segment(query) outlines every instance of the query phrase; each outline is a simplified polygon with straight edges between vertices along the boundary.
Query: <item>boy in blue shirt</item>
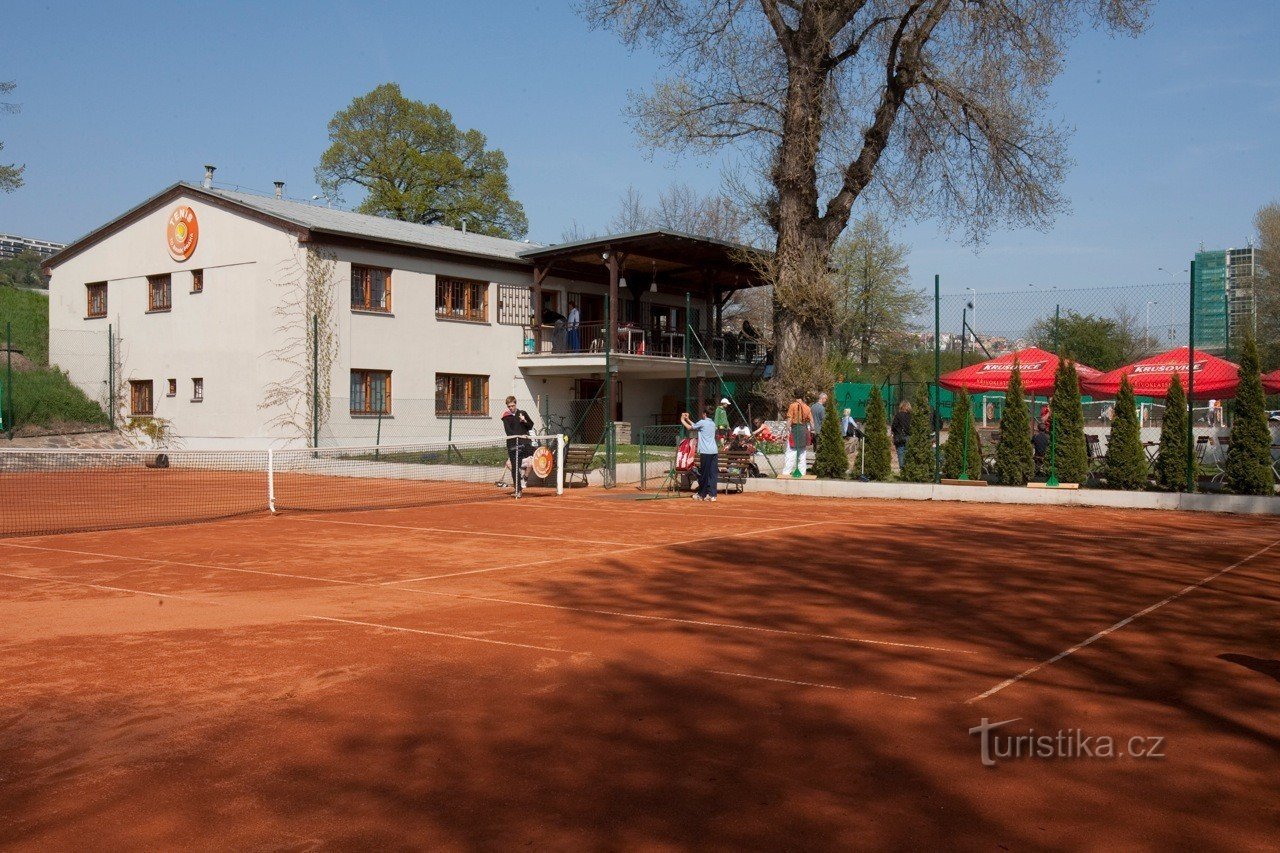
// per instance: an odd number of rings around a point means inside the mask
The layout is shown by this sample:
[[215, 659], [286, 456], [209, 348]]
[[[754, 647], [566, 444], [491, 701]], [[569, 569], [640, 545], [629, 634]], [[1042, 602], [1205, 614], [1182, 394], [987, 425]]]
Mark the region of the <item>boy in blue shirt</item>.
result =
[[681, 413], [681, 423], [687, 430], [696, 431], [699, 457], [699, 489], [693, 500], [703, 500], [716, 501], [718, 481], [718, 448], [716, 440], [716, 425], [711, 416], [710, 406], [704, 407], [701, 419], [694, 423], [687, 412]]

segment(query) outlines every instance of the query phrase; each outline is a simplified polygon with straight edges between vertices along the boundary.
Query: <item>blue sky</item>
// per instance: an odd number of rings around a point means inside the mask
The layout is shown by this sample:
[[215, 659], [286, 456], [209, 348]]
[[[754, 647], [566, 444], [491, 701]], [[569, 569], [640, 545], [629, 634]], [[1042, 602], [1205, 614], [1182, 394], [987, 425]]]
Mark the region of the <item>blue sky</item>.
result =
[[[0, 198], [0, 231], [65, 241], [87, 232], [176, 180], [199, 181], [204, 162], [217, 164], [219, 182], [269, 193], [272, 180], [285, 179], [289, 196], [306, 199], [316, 192], [312, 171], [327, 143], [326, 123], [337, 110], [383, 81], [397, 81], [411, 98], [440, 103], [462, 127], [476, 127], [507, 154], [514, 191], [529, 213], [531, 239], [555, 243], [575, 219], [586, 230], [603, 231], [629, 183], [651, 197], [676, 180], [709, 192], [719, 185], [718, 162], [644, 152], [622, 112], [628, 91], [644, 88], [662, 69], [654, 56], [626, 51], [611, 34], [589, 31], [566, 2], [300, 2], [195, 4], [9, 2], [0, 36], [0, 80], [16, 80], [20, 114], [0, 116], [3, 161], [26, 163], [26, 187]], [[1000, 229], [977, 251], [929, 222], [904, 223], [896, 234], [911, 247], [911, 272], [923, 284], [940, 273], [946, 291], [1109, 286], [1169, 280], [1157, 267], [1180, 271], [1201, 243], [1211, 248], [1243, 245], [1252, 233], [1251, 217], [1260, 205], [1280, 198], [1280, 77], [1272, 52], [1280, 37], [1280, 5], [1267, 0], [1165, 1], [1156, 4], [1149, 32], [1136, 41], [1087, 30], [1074, 44], [1066, 71], [1054, 86], [1050, 115], [1076, 128], [1069, 150], [1076, 163], [1064, 187], [1072, 207], [1048, 233]]]

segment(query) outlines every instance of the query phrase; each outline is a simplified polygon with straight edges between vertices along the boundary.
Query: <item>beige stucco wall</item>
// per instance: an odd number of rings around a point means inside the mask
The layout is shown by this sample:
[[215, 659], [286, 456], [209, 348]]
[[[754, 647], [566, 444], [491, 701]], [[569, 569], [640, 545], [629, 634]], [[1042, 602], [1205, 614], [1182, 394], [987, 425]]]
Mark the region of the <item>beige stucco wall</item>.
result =
[[[247, 218], [189, 198], [161, 207], [54, 268], [50, 286], [50, 358], [94, 399], [103, 397], [102, 365], [84, 358], [85, 338], [99, 339], [104, 348], [109, 324], [120, 341], [121, 380], [148, 379], [154, 382], [155, 416], [170, 421], [173, 431], [193, 447], [203, 446], [205, 439], [235, 438], [237, 446], [265, 446], [280, 435], [265, 426], [270, 414], [258, 410], [266, 384], [282, 376], [282, 366], [263, 356], [280, 343], [272, 310], [276, 296], [270, 277], [297, 248], [293, 237]], [[185, 204], [196, 210], [201, 235], [192, 257], [181, 263], [170, 258], [164, 230], [172, 208]], [[172, 273], [172, 310], [164, 313], [148, 313], [147, 275]], [[107, 318], [87, 319], [86, 283], [108, 282]], [[204, 269], [204, 292], [191, 294], [191, 270]], [[204, 378], [204, 402], [192, 402], [192, 378]], [[177, 396], [166, 397], [168, 378], [177, 379]], [[127, 390], [123, 410], [128, 410]]]
[[[297, 368], [281, 362], [276, 351], [302, 335], [302, 313], [278, 311], [305, 269], [305, 251], [292, 234], [257, 219], [186, 196], [162, 206], [53, 268], [50, 290], [50, 356], [94, 399], [103, 399], [108, 323], [120, 339], [121, 379], [153, 380], [156, 417], [167, 420], [180, 445], [190, 448], [304, 445], [308, 437], [305, 425], [286, 427], [271, 424], [281, 411], [260, 408], [269, 385], [295, 377]], [[392, 371], [392, 416], [382, 421], [382, 443], [430, 440], [449, 435], [449, 420], [435, 417], [436, 373], [488, 375], [490, 401], [515, 394], [541, 425], [540, 409], [567, 418], [573, 393], [572, 377], [526, 376], [516, 363], [523, 344], [522, 327], [498, 324], [498, 285], [532, 286], [532, 272], [478, 261], [425, 258], [396, 252], [323, 246], [334, 257], [335, 327], [339, 352], [327, 380], [332, 403], [322, 445], [369, 445], [378, 433], [377, 419], [353, 417], [349, 410], [351, 369]], [[483, 323], [461, 322], [435, 316], [436, 276], [452, 276], [489, 282], [489, 321]], [[353, 263], [392, 269], [392, 311], [388, 316], [351, 311], [349, 280]], [[189, 204], [199, 217], [199, 243], [191, 259], [179, 263], [169, 256], [164, 231], [171, 210]], [[624, 391], [624, 416], [643, 426], [660, 405], [657, 383], [644, 382]], [[453, 437], [499, 437], [501, 404], [492, 402], [488, 418], [454, 418]], [[147, 275], [172, 273], [172, 310], [148, 314]], [[86, 283], [108, 281], [108, 317], [86, 319]], [[602, 286], [550, 277], [543, 284], [548, 290], [604, 292]], [[191, 270], [204, 269], [204, 292], [190, 294]], [[204, 401], [192, 401], [193, 377], [204, 378]], [[659, 296], [658, 301], [682, 307], [684, 298]], [[166, 396], [168, 378], [177, 379], [177, 396]], [[127, 389], [120, 410], [128, 411]]]

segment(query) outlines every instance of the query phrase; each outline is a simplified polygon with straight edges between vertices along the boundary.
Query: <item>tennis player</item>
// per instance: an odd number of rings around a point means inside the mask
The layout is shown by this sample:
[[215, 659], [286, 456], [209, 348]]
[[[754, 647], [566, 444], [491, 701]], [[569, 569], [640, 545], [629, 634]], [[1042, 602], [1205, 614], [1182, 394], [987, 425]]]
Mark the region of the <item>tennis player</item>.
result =
[[532, 443], [528, 437], [535, 425], [527, 412], [518, 408], [516, 396], [508, 396], [502, 418], [508, 449], [508, 463], [511, 469], [514, 486], [514, 495], [517, 499], [521, 497], [523, 480], [528, 474], [521, 468], [528, 468], [532, 461]]

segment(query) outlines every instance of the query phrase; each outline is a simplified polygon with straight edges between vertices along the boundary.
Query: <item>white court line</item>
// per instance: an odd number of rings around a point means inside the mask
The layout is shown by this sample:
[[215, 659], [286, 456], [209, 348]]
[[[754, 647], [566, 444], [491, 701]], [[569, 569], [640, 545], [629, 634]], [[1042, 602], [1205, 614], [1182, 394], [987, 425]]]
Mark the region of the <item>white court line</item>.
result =
[[396, 631], [419, 634], [443, 638], [447, 638], [534, 650], [573, 654], [591, 654], [586, 652], [577, 652], [570, 650], [517, 643], [449, 633], [437, 632], [419, 629], [331, 617], [304, 614], [303, 618]]
[[727, 676], [812, 687], [850, 692], [866, 692], [889, 697], [911, 700], [915, 700], [919, 697], [873, 690], [866, 690], [825, 684], [740, 673], [714, 670], [704, 670], [709, 673]]
[[1132, 622], [1205, 585], [1271, 549], [1280, 543], [1280, 539], [1277, 540], [1219, 571], [1196, 582], [1093, 635], [1087, 639], [1042, 662], [978, 695], [966, 700], [965, 705], [987, 698], [1050, 665], [1109, 635]]
[[172, 594], [164, 594], [85, 582], [70, 581], [54, 578], [25, 576], [9, 573], [0, 573], [0, 576], [27, 580], [42, 583], [50, 583], [86, 587], [101, 590], [114, 591], [160, 598], [169, 598], [217, 606], [222, 603]]
[[[645, 550], [672, 547], [681, 547], [702, 542], [757, 535], [817, 525], [826, 522], [806, 522], [804, 523], [729, 534], [716, 534], [688, 540], [625, 547], [614, 551], [594, 552], [583, 557], [610, 557]], [[521, 564], [505, 565], [466, 571], [385, 582], [383, 585], [388, 586], [483, 573], [524, 568], [554, 562], [567, 561], [569, 557], [562, 556], [553, 558]]]
[[261, 570], [257, 570], [214, 564], [205, 564], [146, 557], [103, 553], [25, 544], [0, 539], [0, 546], [30, 549], [43, 551], [149, 563], [153, 564], [197, 568], [312, 581], [345, 585], [367, 587], [374, 587], [378, 585], [355, 581], [350, 581], [333, 578], [324, 578]]
[[503, 533], [458, 529], [349, 521], [344, 521], [320, 518], [288, 516], [287, 520], [310, 523], [361, 526], [427, 532], [447, 533], [468, 536], [481, 536], [501, 538], [511, 538], [550, 541], [566, 544], [576, 544], [580, 543], [616, 546], [623, 546], [631, 543], [601, 540], [582, 539], [575, 535], [571, 536], [565, 535], [552, 537], [513, 533]]
[[[547, 509], [565, 511], [588, 511], [619, 515], [647, 514], [669, 517], [677, 517], [684, 514], [680, 510], [658, 511], [624, 507], [614, 508], [606, 506], [599, 506], [596, 501], [584, 500], [573, 501], [558, 498], [554, 501], [528, 502], [522, 505], [520, 509]], [[755, 513], [748, 514], [747, 510], [718, 507], [724, 500], [718, 499], [716, 508], [705, 508], [707, 517], [719, 519], [756, 520], [766, 519], [773, 520], [796, 520], [810, 516], [796, 515], [784, 515], [763, 509]], [[687, 505], [691, 498], [665, 499], [664, 502], [675, 503], [685, 502], [684, 510], [693, 509]], [[626, 502], [616, 501], [621, 504]]]
[[623, 618], [745, 631], [855, 643], [935, 651], [953, 654], [977, 654], [973, 651], [938, 647], [908, 643], [876, 640], [838, 635], [823, 634], [740, 624], [705, 621], [671, 617], [575, 607], [535, 602], [527, 602], [491, 597], [448, 593], [410, 588], [405, 589], [409, 592], [460, 599], [566, 611]]
[[[535, 602], [529, 602], [413, 588], [394, 588], [403, 592], [462, 600], [473, 600], [517, 606], [588, 613], [652, 621], [667, 621], [704, 627], [757, 632], [863, 644], [894, 646], [958, 654], [976, 654], [971, 651], [841, 636], [794, 631], [730, 623], [715, 623], [617, 611], [595, 610]], [[21, 544], [0, 540], [0, 544], [35, 550], [136, 561], [169, 566], [190, 567], [235, 573], [241, 573], [312, 581], [377, 590], [388, 588], [388, 584], [344, 580], [240, 568], [226, 565], [191, 563], [133, 556], [117, 555]]]

